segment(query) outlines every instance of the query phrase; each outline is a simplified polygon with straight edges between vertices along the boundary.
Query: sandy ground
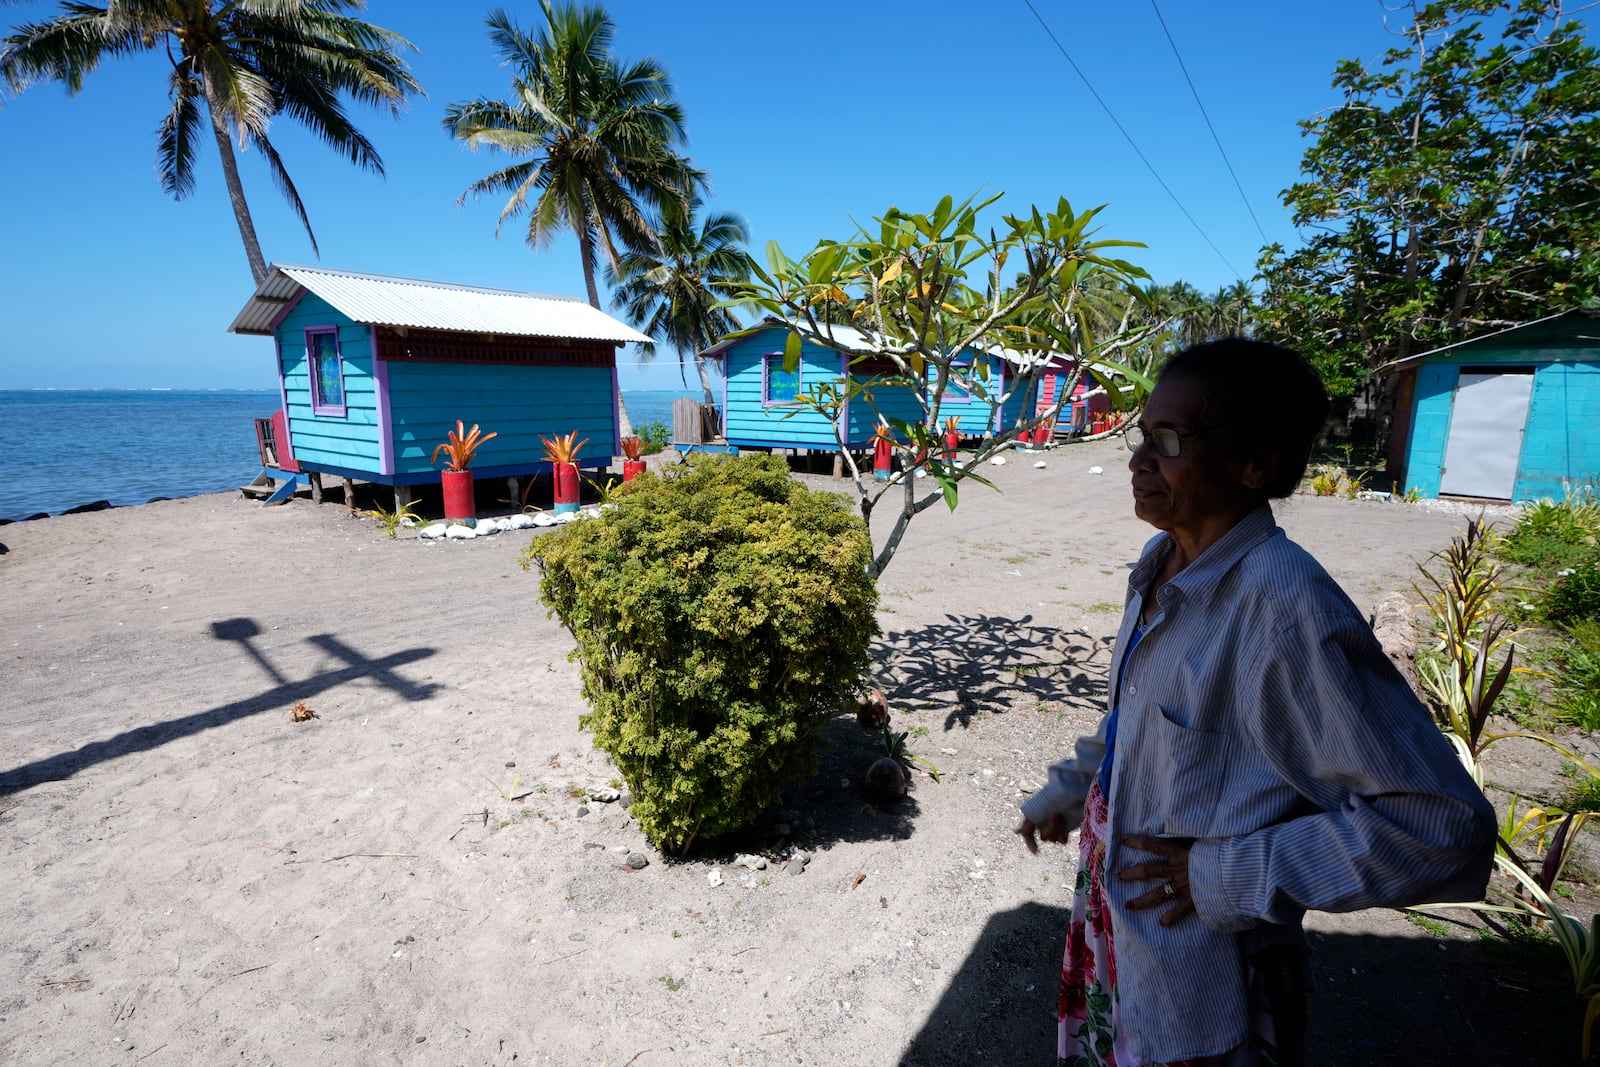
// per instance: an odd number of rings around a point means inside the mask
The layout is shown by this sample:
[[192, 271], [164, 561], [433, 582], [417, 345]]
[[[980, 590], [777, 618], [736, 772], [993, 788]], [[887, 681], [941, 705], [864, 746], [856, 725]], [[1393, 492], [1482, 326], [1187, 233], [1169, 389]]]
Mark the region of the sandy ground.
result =
[[[1073, 864], [1066, 848], [1030, 858], [1011, 832], [1020, 796], [1098, 715], [1127, 562], [1151, 532], [1130, 516], [1124, 451], [1107, 441], [990, 469], [1003, 493], [969, 488], [957, 513], [926, 512], [882, 581], [879, 674], [914, 751], [941, 769], [892, 810], [867, 805], [858, 786], [874, 740], [843, 716], [831, 731], [823, 770], [742, 841], [689, 863], [656, 856], [621, 807], [571, 795], [616, 777], [577, 725], [580, 702], [570, 639], [537, 604], [537, 580], [515, 564], [527, 533], [452, 544], [388, 538], [334, 504], [261, 508], [223, 494], [0, 527], [0, 657], [0, 1062], [11, 1064], [885, 1064], [1050, 1064], [1057, 974]], [[1559, 972], [1531, 969], [1463, 928], [1438, 937], [1390, 912], [1312, 918], [1319, 950], [1312, 1040], [1318, 1063], [1539, 1062], [1570, 1045]], [[1296, 498], [1279, 515], [1365, 609], [1412, 582], [1413, 562], [1446, 544], [1462, 517], [1403, 505]], [[765, 871], [733, 866], [735, 850], [762, 852]], [[813, 856], [799, 875], [784, 866], [796, 846]], [[290, 721], [301, 702], [317, 717]]]

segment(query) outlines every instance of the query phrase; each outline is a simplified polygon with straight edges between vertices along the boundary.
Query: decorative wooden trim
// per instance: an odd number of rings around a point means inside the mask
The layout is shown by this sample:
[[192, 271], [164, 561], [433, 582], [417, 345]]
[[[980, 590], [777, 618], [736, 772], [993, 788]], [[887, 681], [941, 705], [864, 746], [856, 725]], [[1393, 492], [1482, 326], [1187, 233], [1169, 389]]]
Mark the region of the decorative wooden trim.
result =
[[[375, 358], [372, 363], [379, 439], [379, 466], [381, 474], [392, 475], [395, 470], [394, 447], [388, 364]], [[377, 327], [369, 325], [369, 345], [372, 352], [377, 352]]]
[[375, 357], [381, 361], [588, 367], [615, 369], [616, 365], [616, 345], [603, 341], [568, 341], [559, 339], [528, 337], [503, 337], [487, 334], [456, 331], [416, 330], [380, 326], [375, 329]]
[[889, 377], [904, 376], [904, 372], [887, 356], [856, 356], [850, 360], [850, 373], [857, 377]]

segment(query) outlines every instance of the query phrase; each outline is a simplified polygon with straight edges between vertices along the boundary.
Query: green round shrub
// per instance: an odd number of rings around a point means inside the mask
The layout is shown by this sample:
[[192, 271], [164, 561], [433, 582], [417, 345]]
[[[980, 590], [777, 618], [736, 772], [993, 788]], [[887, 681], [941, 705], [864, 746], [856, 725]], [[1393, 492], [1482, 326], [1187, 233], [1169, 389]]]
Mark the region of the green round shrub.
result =
[[522, 560], [541, 569], [541, 599], [575, 637], [587, 710], [579, 720], [618, 767], [634, 798], [631, 811], [657, 846], [670, 854], [748, 824], [777, 799], [780, 788], [815, 772], [820, 732], [869, 666], [869, 643], [876, 632], [876, 587], [866, 573], [872, 547], [864, 525], [843, 497], [799, 485], [779, 458], [697, 456], [689, 465], [635, 480], [600, 516], [536, 538]]

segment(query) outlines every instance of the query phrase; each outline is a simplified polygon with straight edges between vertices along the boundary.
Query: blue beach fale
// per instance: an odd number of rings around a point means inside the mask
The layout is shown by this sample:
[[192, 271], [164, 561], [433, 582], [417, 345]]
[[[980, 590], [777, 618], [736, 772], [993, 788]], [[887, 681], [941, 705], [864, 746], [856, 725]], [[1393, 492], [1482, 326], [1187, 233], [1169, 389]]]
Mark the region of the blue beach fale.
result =
[[580, 466], [607, 467], [619, 450], [618, 347], [648, 341], [646, 336], [575, 298], [275, 263], [228, 329], [232, 332], [273, 338], [282, 404], [282, 431], [276, 447], [285, 470], [336, 476], [404, 488], [439, 481], [430, 453], [458, 420], [498, 432], [480, 451], [472, 471], [480, 478], [515, 478], [550, 472], [540, 438], [575, 431], [590, 442]]

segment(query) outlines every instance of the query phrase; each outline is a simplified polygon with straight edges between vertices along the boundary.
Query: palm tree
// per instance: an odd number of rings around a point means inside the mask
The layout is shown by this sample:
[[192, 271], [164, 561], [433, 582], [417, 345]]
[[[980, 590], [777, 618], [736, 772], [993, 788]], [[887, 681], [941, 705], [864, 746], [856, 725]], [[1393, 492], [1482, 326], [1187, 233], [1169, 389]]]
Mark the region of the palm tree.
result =
[[[718, 303], [739, 296], [735, 286], [751, 277], [751, 261], [740, 246], [749, 239], [746, 223], [737, 213], [714, 213], [695, 223], [703, 202], [693, 195], [684, 210], [673, 205], [651, 224], [661, 248], [631, 251], [620, 257], [615, 268], [607, 268], [606, 281], [613, 288], [612, 305], [625, 313], [631, 323], [657, 341], [673, 345], [683, 355], [701, 352], [741, 325], [730, 311]], [[696, 365], [707, 404], [715, 403], [713, 389], [704, 361], [696, 357]], [[654, 344], [640, 346], [645, 358], [654, 354]]]
[[683, 115], [665, 71], [651, 58], [625, 65], [610, 54], [615, 24], [600, 6], [540, 2], [547, 23], [530, 37], [504, 11], [495, 10], [486, 18], [491, 40], [505, 63], [516, 70], [508, 100], [481, 99], [448, 107], [443, 122], [450, 135], [475, 149], [483, 145], [525, 158], [472, 184], [457, 203], [491, 192], [511, 194], [496, 223], [528, 212], [528, 245], [542, 249], [568, 229], [577, 236], [589, 303], [601, 307], [595, 280], [596, 255], [602, 250], [614, 272], [619, 265], [619, 248], [659, 249], [646, 212], [684, 198], [704, 178], [672, 149], [684, 141]]
[[364, 103], [387, 106], [396, 115], [407, 95], [421, 91], [399, 54], [414, 47], [400, 36], [345, 13], [363, 8], [363, 0], [124, 0], [99, 7], [75, 1], [62, 4], [62, 14], [45, 22], [21, 25], [0, 46], [0, 73], [15, 93], [41, 81], [61, 81], [73, 95], [102, 59], [164, 49], [172, 64], [169, 86], [172, 107], [159, 126], [158, 163], [162, 189], [180, 201], [193, 193], [201, 129], [209, 123], [253, 277], [258, 285], [268, 273], [240, 180], [232, 139], [260, 151], [274, 180], [306, 230], [314, 251], [320, 255], [304, 205], [267, 133], [272, 119], [282, 113], [300, 122], [357, 165], [382, 175], [379, 153], [348, 118], [338, 96], [343, 92]]
[[1255, 295], [1248, 284], [1241, 279], [1217, 290], [1210, 300], [1212, 324], [1219, 336], [1246, 336], [1252, 332]]

